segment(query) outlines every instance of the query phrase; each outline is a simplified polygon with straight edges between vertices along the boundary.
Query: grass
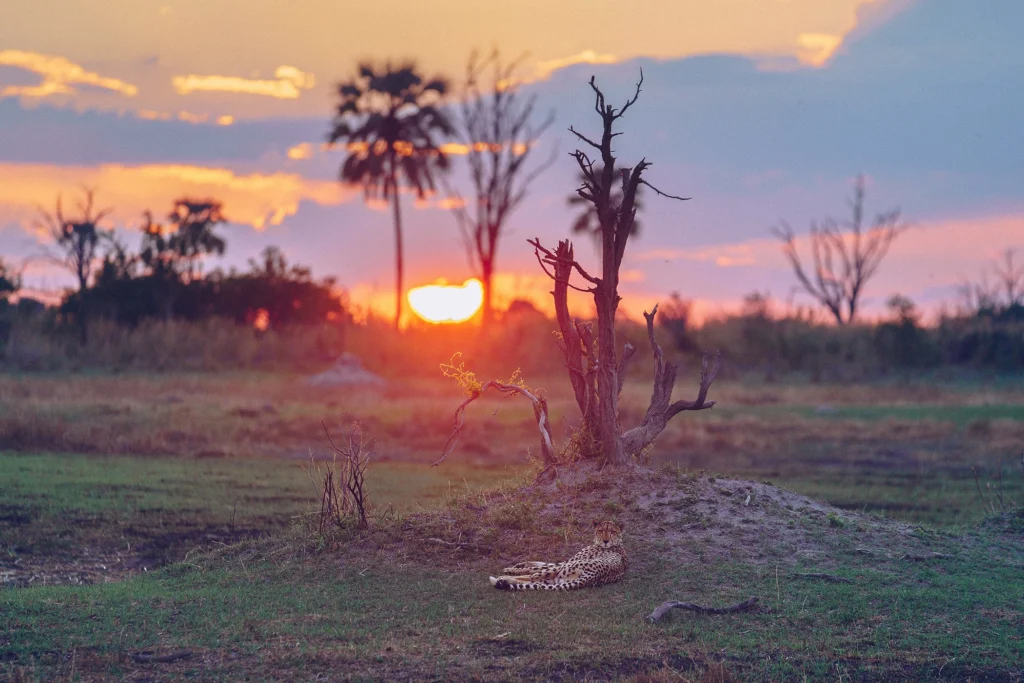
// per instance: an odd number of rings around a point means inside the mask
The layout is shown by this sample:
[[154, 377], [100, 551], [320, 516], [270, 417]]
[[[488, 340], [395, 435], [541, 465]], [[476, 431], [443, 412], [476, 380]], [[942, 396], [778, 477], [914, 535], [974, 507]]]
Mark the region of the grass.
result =
[[[1010, 385], [768, 385], [716, 382], [716, 409], [678, 417], [659, 439], [651, 459], [692, 473], [704, 470], [729, 478], [764, 480], [839, 507], [817, 519], [799, 515], [778, 523], [823, 544], [824, 552], [796, 556], [766, 545], [767, 562], [716, 556], [699, 537], [718, 538], [723, 531], [686, 499], [674, 504], [681, 510], [686, 550], [657, 540], [636, 548], [636, 561], [623, 583], [570, 595], [502, 594], [489, 588], [485, 577], [502, 563], [449, 547], [427, 550], [405, 537], [418, 514], [522, 470], [537, 438], [531, 410], [525, 403], [489, 401], [473, 408], [459, 446], [444, 465], [434, 469], [460, 396], [456, 387], [419, 379], [377, 390], [307, 388], [295, 375], [236, 373], [215, 375], [0, 376], [0, 576], [26, 588], [0, 590], [0, 678], [314, 678], [515, 678], [762, 679], [949, 679], [1019, 680], [1024, 673], [1024, 520], [1018, 512], [999, 516], [998, 490], [1008, 505], [1024, 503], [1024, 479], [1017, 463], [1024, 438], [1024, 390]], [[359, 418], [378, 442], [368, 488], [378, 511], [396, 510], [366, 537], [314, 542], [296, 523], [316, 505], [314, 487], [301, 467], [312, 452], [325, 455], [321, 419], [334, 431]], [[511, 539], [524, 548], [541, 541], [563, 553], [579, 545], [578, 525], [595, 515], [637, 515], [635, 499], [608, 499], [550, 526], [540, 521], [541, 504], [503, 490], [474, 496], [481, 506], [430, 528], [430, 536], [489, 545]], [[879, 515], [921, 526], [900, 532], [942, 554], [921, 562], [873, 546], [865, 530]], [[754, 613], [716, 618], [677, 612], [654, 626], [641, 618], [666, 598], [721, 604], [741, 601], [755, 593], [763, 607]], [[646, 406], [648, 387], [632, 380], [623, 393], [622, 422], [635, 423]], [[549, 400], [559, 440], [569, 433], [575, 408], [570, 396], [551, 390]], [[168, 664], [138, 664], [132, 653], [191, 650], [191, 658]], [[824, 570], [854, 582], [838, 585], [800, 578], [796, 574]], [[768, 539], [770, 530], [754, 519], [736, 522], [753, 538]], [[742, 506], [742, 496], [722, 494], [723, 505]], [[562, 376], [530, 385], [561, 387]], [[645, 516], [628, 529], [658, 526]]]
[[[24, 571], [11, 574], [9, 580], [23, 582], [32, 579], [59, 580], [61, 576], [40, 570], [41, 566], [78, 562], [64, 572], [84, 581], [111, 575], [96, 566], [122, 567], [125, 572], [152, 567], [183, 558], [188, 551], [286, 529], [295, 517], [309, 512], [319, 499], [303, 462], [254, 458], [243, 461], [219, 459], [141, 458], [0, 453], [0, 470], [5, 474], [0, 501], [0, 572], [17, 557]], [[437, 502], [451, 494], [452, 476], [458, 476], [456, 488], [477, 486], [508, 474], [506, 470], [464, 469], [442, 473], [406, 463], [380, 463], [368, 474], [368, 486], [377, 509], [404, 512]]]
[[[1016, 680], [1024, 670], [1024, 603], [1022, 519], [996, 519], [957, 534], [920, 530], [916, 540], [942, 555], [915, 561], [878, 548], [860, 551], [864, 530], [856, 520], [840, 530], [809, 516], [800, 518], [808, 533], [824, 537], [833, 557], [758, 564], [732, 561], [681, 563], [670, 547], [658, 543], [633, 549], [631, 571], [623, 582], [579, 593], [506, 594], [491, 589], [471, 558], [464, 569], [465, 554], [428, 559], [397, 558], [373, 535], [330, 552], [299, 551], [305, 540], [298, 532], [237, 546], [122, 583], [76, 588], [37, 588], [0, 592], [0, 609], [8, 625], [0, 633], [0, 658], [10, 671], [45, 677], [118, 677], [158, 675], [213, 680], [259, 675], [263, 679], [307, 679], [317, 677], [429, 679], [618, 678], [669, 672], [698, 679], [714, 670], [747, 680], [855, 678], [860, 680], [951, 679]], [[732, 604], [753, 594], [762, 598], [759, 611], [711, 618], [678, 611], [655, 625], [642, 618], [666, 598], [711, 604]], [[164, 665], [137, 664], [130, 655], [141, 652], [168, 653], [190, 650], [190, 658]], [[799, 577], [805, 571], [820, 571], [823, 562], [850, 584], [820, 582]]]
[[[840, 506], [939, 525], [971, 523], [991, 512], [999, 489], [1006, 500], [1024, 503], [1024, 480], [1017, 464], [1024, 439], [1024, 389], [983, 384], [907, 385], [890, 384], [841, 386], [718, 382], [711, 391], [719, 403], [714, 410], [678, 416], [658, 440], [651, 454], [655, 462], [671, 461], [692, 471], [712, 470], [761, 481], [767, 479]], [[337, 434], [356, 418], [377, 441], [378, 461], [427, 464], [438, 458], [451, 429], [452, 410], [463, 399], [453, 382], [410, 380], [378, 390], [305, 387], [299, 376], [283, 374], [231, 373], [216, 375], [160, 374], [28, 376], [0, 375], [0, 450], [27, 452], [186, 456], [198, 461], [261, 457], [305, 460], [310, 452], [327, 453], [321, 419]], [[445, 478], [458, 482], [468, 470], [525, 466], [528, 451], [537, 451], [535, 423], [528, 403], [485, 398], [472, 407], [458, 447], [441, 470]], [[568, 438], [577, 409], [559, 377], [529, 379], [537, 387], [547, 387], [557, 440]], [[636, 379], [626, 384], [622, 402], [622, 424], [638, 422], [645, 409], [649, 388]], [[686, 377], [681, 377], [676, 394], [687, 395]]]

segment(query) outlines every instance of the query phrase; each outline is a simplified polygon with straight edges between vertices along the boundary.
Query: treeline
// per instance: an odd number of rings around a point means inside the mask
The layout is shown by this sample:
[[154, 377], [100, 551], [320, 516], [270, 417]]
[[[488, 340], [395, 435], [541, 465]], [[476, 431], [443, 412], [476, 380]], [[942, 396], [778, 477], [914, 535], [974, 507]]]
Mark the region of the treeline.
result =
[[58, 307], [44, 312], [42, 305], [24, 298], [15, 307], [7, 301], [20, 287], [20, 279], [14, 269], [0, 260], [0, 350], [5, 345], [18, 319], [47, 316], [47, 329], [53, 334], [76, 329], [81, 346], [86, 344], [91, 324], [105, 321], [132, 328], [147, 320], [188, 321], [219, 318], [262, 329], [341, 321], [347, 313], [332, 278], [315, 280], [307, 267], [289, 264], [279, 247], [266, 247], [259, 260], [250, 259], [247, 271], [215, 269], [204, 274], [203, 263], [207, 256], [225, 254], [227, 241], [217, 230], [227, 221], [221, 203], [212, 199], [180, 198], [174, 201], [165, 221], [160, 223], [147, 211], [140, 226], [138, 247], [123, 243], [113, 230], [99, 227], [105, 212], [94, 211], [92, 192], [87, 192], [76, 216], [66, 216], [59, 198], [54, 213], [43, 213], [41, 223], [50, 229], [55, 247], [48, 259], [77, 277], [78, 288], [67, 291]]
[[870, 379], [892, 374], [909, 373], [947, 369], [1001, 373], [1024, 373], [1024, 301], [989, 298], [954, 313], [943, 313], [935, 324], [924, 325], [913, 303], [900, 295], [890, 298], [888, 318], [875, 323], [828, 324], [807, 308], [785, 316], [773, 315], [769, 298], [759, 295], [748, 296], [741, 314], [708, 320], [698, 329], [686, 324], [690, 307], [676, 296], [663, 310], [662, 327], [677, 350], [686, 354], [708, 349], [721, 349], [733, 371], [742, 374], [756, 373], [769, 380], [782, 376], [801, 375], [813, 381], [836, 381]]

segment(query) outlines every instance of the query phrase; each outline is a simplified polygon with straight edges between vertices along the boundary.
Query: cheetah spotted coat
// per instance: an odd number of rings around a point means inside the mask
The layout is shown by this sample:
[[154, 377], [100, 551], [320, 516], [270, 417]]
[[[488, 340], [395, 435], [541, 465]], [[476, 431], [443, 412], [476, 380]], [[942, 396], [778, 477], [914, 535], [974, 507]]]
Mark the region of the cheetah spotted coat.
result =
[[622, 527], [614, 522], [607, 521], [599, 523], [595, 522], [595, 532], [594, 543], [584, 548], [566, 562], [550, 563], [533, 561], [521, 562], [503, 569], [503, 576], [489, 577], [491, 585], [500, 590], [569, 590], [609, 583], [620, 579], [626, 571], [627, 562], [622, 543]]

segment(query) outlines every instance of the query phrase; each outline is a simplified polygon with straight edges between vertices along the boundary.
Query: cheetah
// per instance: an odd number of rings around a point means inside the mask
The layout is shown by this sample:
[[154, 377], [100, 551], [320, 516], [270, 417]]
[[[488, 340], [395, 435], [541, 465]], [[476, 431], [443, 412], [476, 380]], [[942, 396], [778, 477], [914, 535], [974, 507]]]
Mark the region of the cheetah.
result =
[[489, 577], [491, 585], [500, 590], [568, 590], [600, 585], [618, 580], [624, 575], [627, 568], [627, 561], [622, 542], [623, 525], [611, 521], [595, 522], [595, 532], [594, 543], [584, 548], [566, 562], [552, 563], [532, 561], [523, 562], [504, 568], [502, 577]]

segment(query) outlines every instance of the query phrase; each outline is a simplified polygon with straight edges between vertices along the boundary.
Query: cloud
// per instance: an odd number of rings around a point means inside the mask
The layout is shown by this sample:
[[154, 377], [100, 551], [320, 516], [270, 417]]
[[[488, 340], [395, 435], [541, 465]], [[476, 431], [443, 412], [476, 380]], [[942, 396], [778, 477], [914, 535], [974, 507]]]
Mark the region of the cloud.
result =
[[290, 147], [287, 151], [287, 158], [294, 160], [304, 160], [312, 158], [314, 154], [314, 149], [312, 143], [301, 143]]
[[535, 66], [537, 76], [535, 78], [542, 80], [547, 78], [554, 72], [563, 68], [577, 64], [611, 64], [616, 63], [620, 60], [616, 56], [609, 54], [600, 54], [591, 49], [587, 49], [576, 54], [560, 58], [538, 62]]
[[145, 209], [160, 213], [178, 196], [211, 196], [223, 202], [226, 214], [233, 223], [247, 224], [258, 230], [281, 223], [298, 212], [300, 202], [310, 201], [323, 205], [337, 205], [359, 195], [355, 189], [343, 188], [338, 182], [307, 179], [295, 174], [277, 172], [238, 174], [231, 169], [180, 164], [154, 164], [135, 166], [108, 164], [92, 167], [0, 163], [0, 224], [18, 222], [27, 227], [38, 214], [38, 207], [51, 207], [59, 193], [68, 198], [78, 195], [82, 186], [96, 188], [97, 204], [115, 209], [111, 219], [124, 224], [135, 224]]
[[798, 36], [797, 45], [798, 43], [797, 57], [801, 63], [816, 67], [824, 66], [831, 58], [844, 39], [840, 36], [821, 33], [802, 33]]
[[0, 65], [22, 69], [42, 76], [42, 81], [36, 85], [8, 85], [0, 89], [0, 98], [11, 97], [43, 98], [53, 95], [68, 95], [77, 93], [76, 85], [85, 85], [113, 91], [131, 97], [136, 95], [138, 90], [135, 86], [115, 78], [101, 76], [95, 72], [91, 72], [63, 57], [18, 50], [1, 50], [0, 55]]
[[275, 72], [275, 79], [250, 79], [232, 76], [208, 75], [197, 75], [175, 76], [171, 81], [178, 94], [185, 95], [195, 92], [225, 92], [258, 95], [282, 99], [298, 99], [301, 89], [311, 89], [315, 84], [315, 76], [291, 66], [279, 66]]
[[649, 250], [638, 255], [634, 258], [639, 261], [648, 261], [661, 260], [665, 261], [682, 260], [713, 263], [717, 266], [724, 268], [742, 266], [750, 266], [758, 264], [757, 254], [765, 249], [766, 240], [756, 240], [747, 243], [718, 245], [699, 249], [671, 248], [665, 248]]

